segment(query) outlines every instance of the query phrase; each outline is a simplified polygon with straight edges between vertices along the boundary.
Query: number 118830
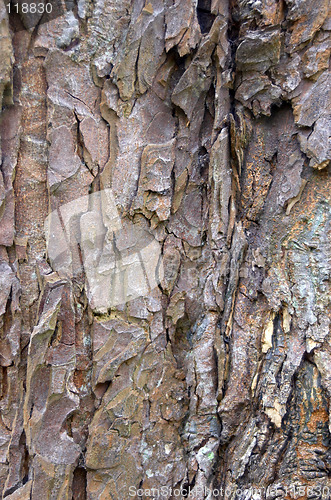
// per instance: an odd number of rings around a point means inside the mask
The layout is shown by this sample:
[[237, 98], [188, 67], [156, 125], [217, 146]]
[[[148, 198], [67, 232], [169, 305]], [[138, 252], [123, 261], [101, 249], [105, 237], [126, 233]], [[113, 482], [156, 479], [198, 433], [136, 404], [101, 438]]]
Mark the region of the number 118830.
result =
[[51, 3], [17, 3], [13, 4], [9, 2], [6, 6], [9, 14], [13, 13], [34, 14], [41, 14], [45, 13], [50, 14], [52, 13], [52, 9], [53, 7]]

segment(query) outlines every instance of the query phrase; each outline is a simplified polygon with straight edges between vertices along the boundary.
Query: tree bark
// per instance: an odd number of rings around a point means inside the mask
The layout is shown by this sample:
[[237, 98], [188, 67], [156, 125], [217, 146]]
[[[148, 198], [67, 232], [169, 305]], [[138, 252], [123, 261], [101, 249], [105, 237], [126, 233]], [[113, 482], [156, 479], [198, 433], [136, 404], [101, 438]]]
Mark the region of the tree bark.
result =
[[[328, 228], [330, 217], [329, 147], [329, 37], [328, 0], [296, 0], [81, 0], [66, 5], [66, 13], [47, 19], [40, 16], [30, 29], [28, 16], [11, 12], [0, 2], [1, 175], [0, 180], [0, 362], [1, 366], [0, 481], [3, 499], [126, 499], [142, 494], [154, 498], [240, 499], [331, 498], [330, 443], [331, 350], [328, 312], [330, 247]], [[89, 278], [107, 252], [130, 252], [132, 228], [149, 233], [161, 250], [159, 284], [139, 296], [139, 276], [133, 270], [126, 286], [133, 290], [134, 300], [104, 299], [116, 286], [99, 280], [93, 289]], [[78, 239], [59, 263], [51, 254], [45, 223], [50, 213], [63, 213], [62, 206], [74, 210], [69, 231]], [[116, 237], [103, 196], [112, 193], [124, 236]], [[98, 207], [79, 212], [80, 203], [94, 199]], [[102, 227], [101, 247], [93, 246]], [[54, 235], [56, 246], [62, 238], [60, 231]]]

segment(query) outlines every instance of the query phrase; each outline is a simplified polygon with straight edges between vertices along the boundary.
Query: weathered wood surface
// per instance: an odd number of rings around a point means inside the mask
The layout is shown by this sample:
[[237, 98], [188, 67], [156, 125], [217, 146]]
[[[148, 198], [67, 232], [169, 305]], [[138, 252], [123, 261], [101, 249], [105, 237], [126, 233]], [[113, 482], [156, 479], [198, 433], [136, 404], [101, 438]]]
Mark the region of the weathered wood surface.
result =
[[[329, 127], [330, 93], [328, 75], [330, 49], [328, 0], [145, 0], [79, 0], [70, 12], [30, 31], [22, 29], [20, 16], [8, 15], [4, 4], [0, 2], [0, 96], [2, 100], [0, 202], [0, 361], [1, 367], [0, 484], [3, 497], [10, 499], [128, 499], [133, 490], [166, 487], [159, 499], [172, 499], [170, 488], [196, 488], [196, 498], [213, 498], [202, 488], [227, 488], [228, 498], [253, 499], [235, 489], [262, 488], [256, 499], [277, 498], [271, 487], [279, 487], [277, 495], [292, 498], [285, 488], [302, 486], [300, 498], [308, 498], [308, 486], [317, 490], [317, 498], [330, 498], [326, 490], [318, 497], [318, 487], [330, 487], [330, 444], [331, 348], [329, 331], [330, 195], [328, 168], [330, 158]], [[152, 229], [163, 250], [164, 279], [149, 295], [102, 312], [89, 303], [84, 272], [64, 280], [51, 266], [46, 251], [44, 220], [51, 211], [79, 197], [111, 187], [122, 221]]]

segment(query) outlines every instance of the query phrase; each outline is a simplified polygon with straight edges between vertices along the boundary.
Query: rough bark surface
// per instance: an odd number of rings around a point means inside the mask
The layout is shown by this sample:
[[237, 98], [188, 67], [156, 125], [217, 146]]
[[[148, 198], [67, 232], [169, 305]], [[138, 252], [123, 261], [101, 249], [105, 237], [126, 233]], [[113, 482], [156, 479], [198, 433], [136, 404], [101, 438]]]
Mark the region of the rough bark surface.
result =
[[[4, 3], [0, 2], [0, 99], [2, 103], [0, 199], [0, 362], [1, 366], [0, 483], [3, 499], [129, 499], [129, 487], [145, 489], [168, 487], [158, 498], [176, 498], [169, 488], [196, 488], [196, 498], [214, 498], [201, 488], [227, 488], [229, 499], [292, 498], [286, 487], [302, 486], [300, 498], [308, 498], [308, 487], [330, 487], [330, 440], [331, 350], [328, 315], [330, 246], [329, 120], [330, 96], [328, 73], [330, 50], [328, 0], [80, 0], [64, 15], [26, 31], [18, 14], [9, 16]], [[122, 221], [153, 230], [163, 250], [164, 278], [149, 295], [105, 310], [92, 305], [88, 293], [84, 271], [66, 280], [52, 267], [45, 244], [44, 221], [48, 214], [65, 203], [106, 188], [112, 188]], [[254, 497], [236, 490], [262, 488]], [[77, 227], [84, 231], [89, 221], [81, 220]], [[314, 498], [331, 498], [326, 490]], [[71, 266], [77, 265], [77, 256], [72, 256]], [[105, 228], [108, 214], [102, 214]]]

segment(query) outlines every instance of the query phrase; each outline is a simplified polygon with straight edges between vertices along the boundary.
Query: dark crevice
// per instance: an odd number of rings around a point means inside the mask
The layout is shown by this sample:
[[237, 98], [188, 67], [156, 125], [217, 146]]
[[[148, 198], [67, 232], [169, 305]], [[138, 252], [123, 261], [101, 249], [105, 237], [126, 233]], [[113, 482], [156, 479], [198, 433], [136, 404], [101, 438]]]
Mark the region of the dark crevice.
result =
[[177, 364], [177, 369], [181, 369], [186, 370], [186, 357], [188, 353], [192, 347], [192, 342], [190, 338], [190, 324], [189, 319], [185, 313], [184, 317], [179, 319], [176, 325], [176, 330], [173, 336], [172, 343], [172, 351]]
[[[180, 56], [178, 52], [176, 47], [173, 48], [168, 51], [168, 59], [169, 61], [173, 59], [174, 63], [173, 70], [169, 79], [169, 87], [168, 91], [171, 96], [173, 90], [185, 72], [187, 68], [186, 63], [187, 65], [187, 60], [189, 56]], [[195, 54], [193, 52], [191, 55]], [[175, 110], [175, 105], [174, 108]]]
[[[230, 47], [230, 54], [229, 67], [233, 75], [237, 74], [236, 73], [236, 52], [239, 44], [240, 24], [239, 17], [237, 12], [238, 8], [237, 0], [232, 0], [230, 3], [229, 15], [228, 28], [228, 39]], [[229, 88], [230, 111], [235, 117], [235, 112], [236, 108], [235, 103], [235, 84], [233, 88]], [[235, 81], [235, 75], [233, 79]]]
[[208, 152], [204, 146], [203, 146], [199, 148], [198, 157], [198, 161], [199, 173], [201, 177], [204, 182], [207, 182], [208, 177], [209, 163], [209, 156]]
[[62, 336], [62, 323], [61, 321], [57, 321], [55, 328], [50, 341], [50, 346], [55, 347], [60, 343]]
[[84, 142], [80, 128], [80, 121], [77, 114], [75, 110], [74, 111], [74, 115], [76, 120], [77, 126], [77, 133], [76, 137], [77, 141], [77, 153], [83, 165], [85, 166], [95, 180], [95, 175], [91, 169], [87, 164], [85, 160], [84, 154], [85, 152], [85, 147]]
[[237, 9], [238, 9], [236, 0], [232, 0], [230, 3], [229, 21], [228, 26], [228, 40], [230, 44], [231, 50], [231, 56], [233, 60], [237, 48], [239, 43], [240, 24], [239, 17], [237, 13]]
[[70, 42], [71, 43], [64, 48], [63, 47], [64, 52], [68, 52], [72, 50], [74, 48], [80, 44], [80, 40], [79, 38], [75, 38]]
[[202, 34], [205, 34], [209, 32], [211, 28], [216, 16], [215, 15], [211, 13], [211, 0], [198, 0], [197, 13], [198, 20]]
[[3, 92], [2, 105], [3, 109], [4, 109], [11, 106], [13, 102], [13, 91], [12, 82], [10, 82], [5, 85]]
[[274, 349], [277, 347], [276, 338], [278, 341], [279, 337], [278, 332], [282, 329], [281, 325], [281, 321], [279, 313], [276, 313], [273, 322], [273, 331], [274, 333], [272, 337], [272, 344], [273, 344], [272, 348]]
[[26, 445], [26, 441], [25, 432], [23, 431], [19, 441], [19, 446], [22, 452], [22, 457], [20, 475], [23, 478], [13, 486], [4, 491], [3, 498], [7, 497], [12, 494], [27, 483], [29, 479], [29, 474], [28, 476], [29, 468], [29, 454]]
[[102, 383], [99, 383], [95, 385], [94, 392], [95, 396], [99, 399], [101, 399], [108, 389], [111, 383], [112, 382], [106, 382]]
[[8, 390], [8, 381], [7, 366], [3, 366], [2, 369], [1, 388], [1, 395], [0, 399], [2, 399], [6, 398]]
[[196, 482], [196, 474], [195, 474], [192, 479], [190, 483], [189, 484], [190, 489], [193, 490], [195, 486]]
[[22, 483], [20, 482], [16, 484], [12, 487], [8, 489], [4, 492], [3, 497], [4, 498], [12, 494], [22, 486]]
[[73, 476], [72, 491], [72, 500], [86, 500], [87, 496], [87, 474], [86, 470], [82, 467], [77, 467], [74, 472]]
[[22, 481], [23, 485], [28, 481], [29, 465], [29, 454], [26, 442], [26, 437], [24, 429], [23, 431], [19, 441], [19, 445], [23, 455], [22, 457], [21, 468], [21, 477], [23, 477]]
[[189, 489], [189, 483], [187, 482], [185, 482], [182, 486], [183, 495], [181, 496], [184, 498], [188, 498], [190, 490]]

